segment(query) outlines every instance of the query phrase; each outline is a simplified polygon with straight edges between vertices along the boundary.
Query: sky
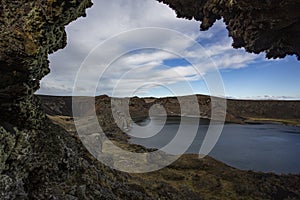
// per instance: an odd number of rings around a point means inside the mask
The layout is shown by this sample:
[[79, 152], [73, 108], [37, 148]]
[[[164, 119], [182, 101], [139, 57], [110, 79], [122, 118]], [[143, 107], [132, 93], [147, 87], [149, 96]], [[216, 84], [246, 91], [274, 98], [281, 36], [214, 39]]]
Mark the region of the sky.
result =
[[[92, 96], [104, 94], [121, 97], [132, 96], [149, 97], [180, 96], [194, 94], [206, 94], [211, 95], [211, 83], [207, 82], [206, 76], [212, 71], [219, 72], [224, 89], [224, 95], [229, 98], [250, 99], [300, 99], [300, 81], [299, 77], [300, 71], [300, 63], [295, 56], [289, 56], [283, 59], [270, 60], [266, 59], [264, 53], [258, 54], [251, 54], [242, 49], [235, 49], [231, 47], [232, 39], [228, 37], [228, 33], [222, 20], [218, 21], [209, 31], [199, 32], [200, 22], [176, 18], [175, 12], [165, 5], [153, 0], [94, 0], [94, 6], [87, 10], [87, 17], [80, 18], [66, 27], [68, 38], [66, 48], [49, 56], [51, 73], [42, 80], [38, 94], [59, 95], [65, 96], [74, 95]], [[77, 92], [73, 93], [74, 83], [76, 83]]]

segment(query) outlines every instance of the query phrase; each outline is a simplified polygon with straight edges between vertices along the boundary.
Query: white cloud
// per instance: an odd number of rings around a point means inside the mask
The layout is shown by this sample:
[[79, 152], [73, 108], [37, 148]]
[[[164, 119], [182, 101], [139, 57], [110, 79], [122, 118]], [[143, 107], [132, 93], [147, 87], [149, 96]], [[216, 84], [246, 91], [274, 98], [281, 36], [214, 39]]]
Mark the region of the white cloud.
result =
[[230, 99], [236, 99], [253, 100], [299, 100], [299, 97], [285, 96], [280, 96], [268, 95], [265, 95], [261, 96], [255, 96], [239, 97], [227, 97]]
[[[176, 18], [175, 12], [167, 6], [152, 0], [96, 0], [92, 8], [88, 10], [88, 17], [79, 19], [67, 27], [68, 37], [68, 44], [66, 48], [50, 56], [50, 60], [51, 74], [43, 79], [39, 93], [50, 94], [71, 95], [76, 74], [85, 58], [94, 47], [115, 35], [135, 28], [152, 27], [157, 27], [171, 29], [182, 33], [193, 39], [198, 41], [202, 44], [205, 51], [220, 69], [233, 69], [243, 67], [259, 58], [259, 57], [244, 52], [244, 50], [234, 50], [231, 46], [231, 39], [227, 37], [223, 23], [219, 22], [210, 30], [206, 32], [199, 32], [199, 23], [195, 21], [190, 21]], [[203, 50], [195, 49], [188, 40], [181, 40], [180, 38], [162, 34], [155, 34], [149, 32], [144, 35], [132, 35], [128, 38], [121, 38], [127, 42], [120, 41], [116, 41], [112, 44], [102, 49], [101, 55], [95, 57], [89, 61], [89, 67], [80, 75], [84, 77], [84, 84], [81, 89], [82, 94], [91, 94], [90, 88], [98, 82], [98, 70], [102, 71], [108, 66], [104, 66], [105, 61], [110, 58], [112, 54], [117, 54], [131, 49], [130, 44], [138, 43], [147, 38], [148, 44], [159, 44], [175, 52], [180, 52], [182, 57], [195, 61], [200, 70], [197, 72], [191, 65], [185, 66], [180, 65], [169, 67], [163, 66], [164, 61], [179, 57], [166, 51], [137, 51], [135, 54], [129, 53], [120, 58], [107, 69], [101, 80], [98, 93], [102, 93], [111, 94], [115, 85], [120, 81], [120, 85], [117, 93], [122, 96], [128, 96], [137, 88], [142, 88], [141, 93], [156, 86], [156, 84], [166, 85], [201, 79], [201, 75], [203, 75], [214, 66], [203, 54]]]

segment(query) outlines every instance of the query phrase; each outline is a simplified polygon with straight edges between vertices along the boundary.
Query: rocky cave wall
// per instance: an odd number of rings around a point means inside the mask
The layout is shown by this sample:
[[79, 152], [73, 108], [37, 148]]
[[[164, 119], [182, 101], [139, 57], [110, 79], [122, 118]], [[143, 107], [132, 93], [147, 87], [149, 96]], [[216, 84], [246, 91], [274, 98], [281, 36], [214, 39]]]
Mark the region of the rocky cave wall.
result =
[[245, 47], [246, 51], [256, 53], [265, 52], [267, 58], [282, 58], [288, 55], [296, 55], [299, 61], [300, 57], [300, 0], [269, 0], [265, 1], [257, 0], [157, 0], [166, 4], [176, 11], [177, 17], [189, 19], [194, 19], [201, 22], [201, 30], [207, 30], [218, 20], [223, 18], [230, 37], [234, 38], [233, 39], [232, 47], [237, 48]]
[[0, 6], [0, 35], [1, 39], [0, 46], [0, 112], [0, 121], [9, 123], [19, 127], [31, 127], [39, 125], [43, 116], [34, 102], [33, 93], [39, 89], [41, 79], [49, 73], [48, 59], [48, 55], [66, 46], [66, 38], [65, 27], [67, 24], [81, 16], [85, 16], [85, 9], [92, 5], [90, 0], [75, 0], [71, 1], [59, 0], [32, 0], [2, 0]]
[[41, 199], [46, 198], [47, 193], [56, 193], [51, 191], [50, 180], [53, 176], [59, 183], [59, 176], [63, 180], [70, 171], [75, 162], [79, 162], [76, 148], [76, 143], [71, 139], [64, 136], [63, 131], [49, 123], [40, 108], [39, 104], [34, 96], [34, 92], [39, 89], [40, 81], [45, 75], [49, 73], [48, 59], [48, 55], [66, 46], [66, 39], [65, 26], [74, 20], [81, 16], [85, 16], [85, 10], [92, 5], [91, 0], [74, 0], [70, 1], [62, 0], [2, 0], [0, 4], [0, 119], [0, 199], [19, 199], [34, 198], [33, 190], [36, 190], [36, 199]]

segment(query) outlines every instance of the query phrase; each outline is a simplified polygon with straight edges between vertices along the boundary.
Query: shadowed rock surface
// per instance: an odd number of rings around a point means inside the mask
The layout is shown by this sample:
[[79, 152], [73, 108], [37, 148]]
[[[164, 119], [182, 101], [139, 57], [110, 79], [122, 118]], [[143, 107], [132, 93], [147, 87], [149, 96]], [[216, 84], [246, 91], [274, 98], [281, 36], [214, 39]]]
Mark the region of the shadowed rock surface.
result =
[[201, 30], [207, 30], [214, 24], [216, 20], [223, 18], [230, 37], [234, 38], [233, 39], [232, 47], [237, 48], [245, 47], [246, 51], [256, 53], [265, 52], [267, 58], [282, 58], [288, 55], [297, 55], [298, 59], [300, 59], [300, 11], [300, 0], [270, 0], [266, 1], [254, 0], [157, 0], [166, 4], [176, 11], [177, 17], [189, 19], [194, 19], [201, 22]]

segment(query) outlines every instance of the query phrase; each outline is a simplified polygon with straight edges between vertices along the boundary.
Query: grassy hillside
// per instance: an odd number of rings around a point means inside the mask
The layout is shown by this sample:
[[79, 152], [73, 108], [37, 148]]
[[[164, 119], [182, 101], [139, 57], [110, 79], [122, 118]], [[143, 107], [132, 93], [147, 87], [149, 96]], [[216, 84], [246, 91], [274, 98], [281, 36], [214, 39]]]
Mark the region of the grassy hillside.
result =
[[[300, 125], [300, 101], [261, 100], [236, 100], [228, 99], [227, 102], [226, 121], [230, 123], [267, 123], [265, 122], [281, 123], [291, 125]], [[131, 117], [135, 118], [148, 116], [148, 112], [151, 106], [155, 104], [163, 105], [168, 115], [174, 115], [189, 114], [180, 112], [180, 105], [176, 97], [156, 98], [139, 98], [135, 97], [129, 99], [129, 108]], [[38, 96], [42, 102], [43, 108], [48, 115], [72, 116], [72, 97], [44, 96]], [[110, 112], [111, 106], [111, 98], [107, 96], [99, 96], [95, 98], [95, 105], [85, 103], [92, 97], [77, 97], [73, 98], [77, 103], [77, 109], [82, 110], [82, 115], [88, 115], [94, 112], [95, 108], [97, 114], [106, 112]], [[201, 95], [197, 95], [201, 118], [210, 118], [211, 114], [211, 99], [209, 96]], [[125, 105], [127, 99], [118, 99], [120, 103]], [[191, 109], [195, 108], [194, 102], [190, 101]]]

